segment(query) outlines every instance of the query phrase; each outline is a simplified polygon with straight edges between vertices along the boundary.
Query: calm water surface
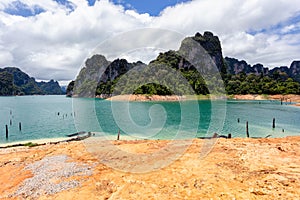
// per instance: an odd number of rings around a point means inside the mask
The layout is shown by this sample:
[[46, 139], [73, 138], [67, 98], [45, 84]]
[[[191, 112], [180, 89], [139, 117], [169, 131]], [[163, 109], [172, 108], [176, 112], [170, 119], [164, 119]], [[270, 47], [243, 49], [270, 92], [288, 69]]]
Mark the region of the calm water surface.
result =
[[[207, 100], [203, 101], [169, 102], [132, 102], [128, 104], [125, 102], [111, 102], [98, 99], [89, 99], [81, 98], [73, 99], [62, 96], [25, 96], [21, 97], [0, 97], [0, 143], [4, 143], [37, 139], [64, 137], [69, 134], [80, 131], [88, 131], [101, 132], [107, 135], [116, 135], [120, 128], [122, 135], [128, 135], [137, 139], [147, 139], [152, 138], [159, 139], [188, 138], [200, 136], [209, 136], [216, 132], [226, 135], [230, 133], [235, 137], [245, 137], [245, 123], [249, 120], [249, 128], [250, 136], [257, 137], [264, 137], [268, 135], [272, 135], [272, 137], [284, 137], [290, 135], [300, 135], [300, 108], [292, 106], [282, 105], [276, 101], [211, 101]], [[8, 125], [9, 131], [9, 137], [6, 141], [5, 134], [5, 125]], [[276, 128], [272, 130], [272, 119], [276, 117]], [[22, 122], [22, 131], [19, 130], [19, 122]]]

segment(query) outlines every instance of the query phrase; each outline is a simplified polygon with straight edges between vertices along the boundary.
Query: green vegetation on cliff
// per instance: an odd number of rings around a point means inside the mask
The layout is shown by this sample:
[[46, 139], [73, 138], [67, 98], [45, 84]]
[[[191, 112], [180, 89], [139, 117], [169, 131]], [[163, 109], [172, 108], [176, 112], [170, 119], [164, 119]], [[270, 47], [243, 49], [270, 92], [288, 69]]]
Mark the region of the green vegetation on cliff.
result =
[[13, 83], [13, 75], [5, 71], [1, 72], [0, 73], [0, 95], [4, 96], [8, 96], [12, 95], [14, 90]]
[[48, 82], [36, 82], [34, 78], [30, 77], [19, 69], [14, 67], [7, 67], [3, 69], [0, 68], [0, 96], [24, 95], [46, 95], [63, 94], [63, 93], [57, 81], [52, 80]]
[[228, 75], [226, 79], [227, 84], [226, 85], [226, 90], [228, 94], [300, 94], [300, 83], [295, 81], [291, 78], [287, 78], [286, 80], [272, 76], [259, 76], [254, 74], [246, 75], [245, 73], [241, 73], [237, 75]]
[[[125, 94], [133, 94], [166, 95], [177, 94], [181, 95], [198, 94], [220, 94], [224, 93], [231, 94], [300, 94], [300, 61], [294, 61], [290, 68], [286, 67], [275, 68], [270, 70], [259, 63], [251, 67], [246, 61], [240, 61], [233, 58], [223, 58], [221, 44], [218, 37], [209, 32], [205, 32], [202, 36], [199, 32], [194, 37], [189, 37], [183, 40], [180, 49], [177, 51], [172, 50], [162, 53], [148, 65], [140, 62], [134, 63], [129, 63], [124, 59], [118, 59], [111, 62], [107, 61], [105, 57], [101, 55], [94, 55], [86, 61], [86, 65], [80, 72], [75, 81], [70, 83], [67, 94], [70, 95], [89, 97], [100, 96], [104, 98], [114, 95]], [[196, 67], [187, 60], [185, 55], [192, 55], [204, 51], [209, 57], [196, 54], [196, 60], [199, 60]], [[210, 62], [214, 62], [217, 72], [212, 68]], [[193, 46], [195, 42], [202, 47]]]

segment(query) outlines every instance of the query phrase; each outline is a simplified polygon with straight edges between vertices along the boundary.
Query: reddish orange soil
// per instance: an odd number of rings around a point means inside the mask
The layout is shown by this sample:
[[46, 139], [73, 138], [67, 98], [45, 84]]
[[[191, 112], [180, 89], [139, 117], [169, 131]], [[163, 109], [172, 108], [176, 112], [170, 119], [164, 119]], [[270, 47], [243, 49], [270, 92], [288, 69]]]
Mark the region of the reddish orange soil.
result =
[[[299, 199], [300, 195], [300, 137], [286, 137], [288, 138], [246, 139], [219, 139], [210, 153], [204, 158], [198, 157], [205, 140], [195, 139], [192, 144], [182, 156], [168, 166], [148, 173], [130, 173], [112, 169], [99, 162], [97, 155], [89, 153], [86, 149], [83, 141], [40, 146], [31, 148], [27, 147], [0, 149], [0, 199], [13, 199], [12, 194], [19, 188], [23, 181], [33, 176], [32, 172], [23, 168], [28, 165], [39, 161], [46, 157], [58, 155], [68, 155], [70, 162], [90, 165], [94, 173], [90, 176], [79, 176], [69, 177], [68, 180], [81, 180], [80, 186], [51, 195], [41, 195], [39, 199], [148, 199], [232, 199]], [[140, 154], [145, 154], [158, 150], [166, 145], [169, 141], [118, 141], [112, 143], [125, 151]], [[122, 162], [125, 158], [114, 155], [112, 159]], [[102, 153], [109, 155], [105, 148]], [[18, 196], [14, 199], [23, 199]], [[31, 199], [31, 196], [25, 198]]]

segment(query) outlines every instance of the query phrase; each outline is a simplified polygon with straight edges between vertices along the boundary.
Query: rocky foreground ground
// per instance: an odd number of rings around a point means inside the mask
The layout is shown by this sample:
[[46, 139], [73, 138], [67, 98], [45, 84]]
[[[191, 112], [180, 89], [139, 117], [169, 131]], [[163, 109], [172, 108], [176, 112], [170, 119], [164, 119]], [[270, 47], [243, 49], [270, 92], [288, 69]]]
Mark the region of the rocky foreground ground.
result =
[[[197, 139], [193, 140], [186, 152], [168, 166], [162, 168], [158, 167], [148, 173], [135, 173], [125, 172], [119, 169], [113, 169], [101, 163], [112, 160], [121, 165], [128, 162], [128, 157], [115, 153], [109, 148], [100, 148], [93, 152], [86, 149], [86, 142], [79, 141], [51, 144], [35, 147], [19, 147], [0, 149], [0, 199], [129, 199], [294, 199], [300, 199], [300, 137], [254, 139], [218, 139], [209, 154], [204, 157], [200, 157], [200, 152], [203, 146], [209, 144], [214, 145], [210, 141]], [[172, 141], [159, 141], [142, 140], [138, 141], [111, 141], [111, 146], [135, 155], [146, 155], [160, 150]], [[165, 154], [158, 154], [158, 158], [147, 161], [146, 165], [152, 165], [155, 160], [169, 159]], [[140, 164], [141, 160], [133, 159], [128, 164], [134, 166], [135, 162]], [[168, 149], [166, 152], [172, 153], [172, 149]]]

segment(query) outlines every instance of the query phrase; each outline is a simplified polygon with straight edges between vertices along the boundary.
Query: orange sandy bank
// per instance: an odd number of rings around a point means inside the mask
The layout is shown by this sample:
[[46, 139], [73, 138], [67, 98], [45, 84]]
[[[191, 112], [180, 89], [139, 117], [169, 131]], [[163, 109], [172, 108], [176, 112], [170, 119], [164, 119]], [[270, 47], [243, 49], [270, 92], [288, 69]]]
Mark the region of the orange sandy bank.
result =
[[246, 100], [275, 100], [282, 101], [287, 103], [294, 102], [296, 106], [300, 106], [300, 95], [295, 95], [291, 94], [287, 95], [280, 95], [282, 94], [276, 95], [253, 95], [249, 94], [247, 95], [235, 95], [234, 94], [233, 99]]
[[[184, 154], [168, 166], [148, 173], [135, 174], [112, 169], [101, 163], [96, 155], [89, 153], [86, 149], [83, 141], [61, 143], [54, 145], [49, 144], [33, 148], [23, 147], [4, 149], [0, 149], [0, 199], [7, 199], [104, 199], [238, 199], [298, 199], [300, 195], [300, 137], [286, 137], [288, 138], [248, 139], [219, 139], [210, 153], [204, 158], [199, 157], [200, 151], [207, 140], [195, 139]], [[112, 144], [122, 150], [137, 154], [144, 154], [157, 151], [165, 146], [169, 141], [113, 141]], [[52, 188], [48, 192], [33, 187], [31, 191], [21, 193], [25, 183], [30, 187], [36, 180], [43, 181], [44, 174], [38, 174], [45, 169], [51, 169], [48, 173], [57, 173], [61, 170], [66, 177], [58, 179], [54, 176], [50, 177], [47, 183], [52, 184]], [[103, 149], [100, 155], [105, 155], [107, 160], [113, 159], [117, 162], [122, 162], [128, 158], [114, 154], [108, 149]], [[86, 167], [90, 174], [81, 170], [80, 166]], [[66, 189], [57, 191], [58, 184]], [[76, 165], [80, 167], [73, 173], [69, 172], [76, 169]], [[41, 162], [49, 163], [41, 166]], [[47, 188], [45, 184], [39, 187]], [[34, 166], [37, 171], [33, 173]], [[67, 156], [67, 160], [61, 159]], [[52, 161], [57, 158], [57, 162]], [[68, 186], [73, 183], [73, 187]]]
[[[168, 96], [152, 95], [118, 95], [107, 99], [107, 100], [118, 101], [177, 101], [184, 100], [205, 99], [220, 99], [220, 98], [224, 99], [224, 97], [212, 96], [204, 96], [206, 95], [198, 96], [180, 96], [172, 95]], [[287, 95], [261, 95], [248, 94], [244, 95], [234, 95], [230, 98], [241, 100], [276, 100], [285, 102], [289, 103], [291, 102], [298, 103], [294, 105], [300, 106], [300, 95], [291, 95], [293, 94]]]
[[181, 96], [171, 95], [167, 96], [153, 95], [117, 95], [119, 96], [114, 96], [110, 98], [106, 99], [108, 100], [117, 101], [176, 101], [185, 100], [186, 98], [185, 96]]

